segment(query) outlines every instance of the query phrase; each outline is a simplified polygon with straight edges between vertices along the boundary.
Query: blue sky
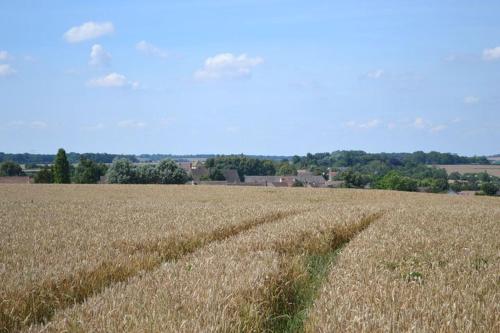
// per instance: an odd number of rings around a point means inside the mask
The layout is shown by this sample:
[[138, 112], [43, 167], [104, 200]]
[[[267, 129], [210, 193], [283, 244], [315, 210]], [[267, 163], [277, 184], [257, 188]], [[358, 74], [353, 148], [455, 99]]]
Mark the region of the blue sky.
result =
[[138, 153], [208, 153], [287, 154], [357, 149], [373, 152], [436, 150], [470, 155], [500, 153], [500, 1], [473, 2], [464, 0], [380, 1], [256, 1], [44, 1], [2, 0], [0, 6], [0, 151], [52, 153], [59, 147], [78, 152]]

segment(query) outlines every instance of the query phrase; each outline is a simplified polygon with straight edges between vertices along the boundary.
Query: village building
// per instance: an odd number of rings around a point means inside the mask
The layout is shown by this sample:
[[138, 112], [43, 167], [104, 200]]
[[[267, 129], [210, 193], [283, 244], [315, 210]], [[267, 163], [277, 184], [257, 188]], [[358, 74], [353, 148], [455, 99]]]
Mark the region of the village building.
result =
[[301, 182], [304, 186], [313, 187], [326, 187], [326, 180], [321, 176], [314, 175], [309, 172], [303, 172], [295, 176], [249, 176], [245, 175], [245, 184], [250, 185], [266, 186], [281, 187], [290, 187], [294, 185], [294, 183]]
[[241, 184], [241, 181], [238, 173], [237, 170], [233, 169], [226, 169], [222, 171], [222, 173], [223, 175], [227, 184], [234, 185]]

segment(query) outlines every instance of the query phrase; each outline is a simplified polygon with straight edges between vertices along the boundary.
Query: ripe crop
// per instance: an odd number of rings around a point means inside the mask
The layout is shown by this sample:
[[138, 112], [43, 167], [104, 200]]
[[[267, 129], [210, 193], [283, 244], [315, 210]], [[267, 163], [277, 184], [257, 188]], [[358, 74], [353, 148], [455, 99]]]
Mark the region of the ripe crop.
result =
[[414, 327], [421, 330], [495, 330], [498, 326], [498, 235], [500, 208], [496, 198], [453, 198], [448, 196], [380, 191], [235, 187], [108, 185], [2, 185], [0, 189], [0, 275], [0, 331], [103, 331], [110, 332], [175, 331], [182, 332], [205, 331], [346, 331], [408, 330]]

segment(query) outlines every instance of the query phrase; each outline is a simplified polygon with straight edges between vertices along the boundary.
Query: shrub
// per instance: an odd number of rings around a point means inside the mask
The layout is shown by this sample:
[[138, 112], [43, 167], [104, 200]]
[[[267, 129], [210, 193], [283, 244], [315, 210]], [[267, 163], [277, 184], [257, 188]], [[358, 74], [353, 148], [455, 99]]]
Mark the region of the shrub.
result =
[[53, 171], [51, 167], [43, 167], [34, 177], [34, 182], [37, 183], [53, 183]]
[[486, 182], [481, 185], [480, 188], [483, 193], [487, 195], [494, 196], [499, 191], [499, 187], [495, 184], [491, 182]]
[[0, 176], [19, 176], [23, 175], [23, 171], [21, 167], [18, 163], [11, 161], [6, 161], [0, 164]]

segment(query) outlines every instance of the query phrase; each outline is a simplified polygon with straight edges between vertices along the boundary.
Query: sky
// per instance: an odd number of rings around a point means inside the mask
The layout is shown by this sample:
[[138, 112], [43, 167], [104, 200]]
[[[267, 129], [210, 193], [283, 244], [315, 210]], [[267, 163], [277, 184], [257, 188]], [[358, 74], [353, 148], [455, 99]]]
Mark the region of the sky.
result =
[[0, 0], [0, 152], [55, 153], [59, 147], [76, 152], [195, 154], [199, 153], [285, 155], [342, 150], [364, 150], [370, 152], [442, 151], [470, 155], [500, 154], [500, 2], [496, 0], [424, 0], [308, 1], [282, 0], [82, 1], [52, 1]]

